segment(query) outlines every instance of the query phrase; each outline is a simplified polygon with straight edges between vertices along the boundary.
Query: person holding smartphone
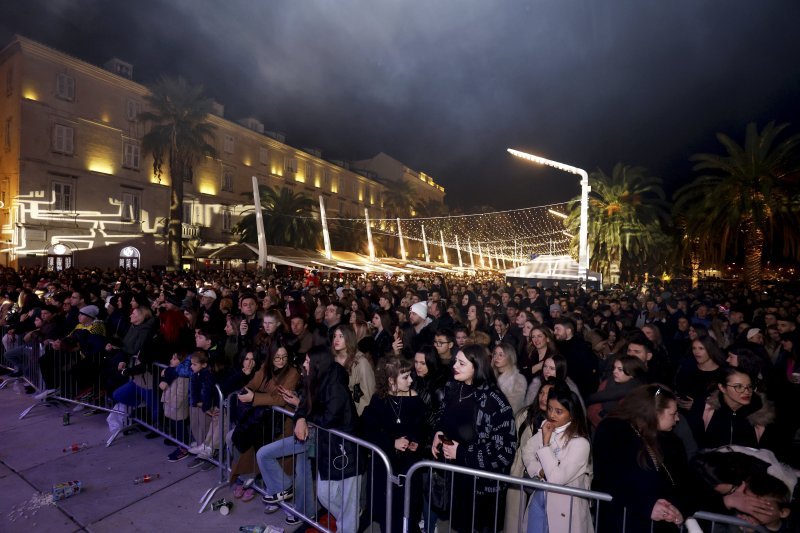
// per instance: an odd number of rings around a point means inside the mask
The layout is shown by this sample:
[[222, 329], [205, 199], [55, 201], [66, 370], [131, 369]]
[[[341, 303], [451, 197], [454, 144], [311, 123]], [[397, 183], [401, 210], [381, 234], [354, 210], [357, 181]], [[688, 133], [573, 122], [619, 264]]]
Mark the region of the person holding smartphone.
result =
[[[440, 409], [431, 450], [434, 457], [455, 464], [485, 471], [507, 474], [513, 461], [517, 443], [516, 426], [512, 409], [506, 398], [497, 386], [487, 349], [479, 345], [467, 345], [457, 353], [453, 369], [453, 379], [445, 385], [445, 397]], [[493, 530], [496, 523], [501, 526], [503, 516], [497, 516], [497, 509], [504, 509], [503, 493], [493, 481], [482, 479], [474, 480], [468, 476], [456, 474], [453, 485], [453, 501], [459, 504], [458, 514], [451, 511], [450, 522], [456, 531], [470, 531], [473, 526], [477, 530]]]

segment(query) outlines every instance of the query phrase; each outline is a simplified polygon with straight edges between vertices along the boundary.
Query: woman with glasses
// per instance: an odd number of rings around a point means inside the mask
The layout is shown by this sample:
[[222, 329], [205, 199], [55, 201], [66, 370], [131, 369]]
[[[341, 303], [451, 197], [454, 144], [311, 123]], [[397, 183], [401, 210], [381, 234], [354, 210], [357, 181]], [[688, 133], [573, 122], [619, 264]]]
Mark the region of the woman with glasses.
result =
[[[291, 419], [273, 413], [271, 406], [295, 407], [297, 397], [295, 393], [300, 380], [300, 373], [289, 364], [289, 354], [285, 346], [280, 345], [270, 361], [265, 360], [237, 396], [240, 403], [239, 420], [231, 436], [235, 456], [239, 456], [233, 463], [231, 477], [235, 478], [241, 474], [252, 473], [256, 471], [255, 458], [255, 450], [274, 440], [283, 438], [291, 434]], [[248, 501], [254, 497], [253, 489], [238, 483], [234, 491], [234, 496]], [[254, 352], [248, 351], [245, 355], [243, 364], [245, 369], [249, 360], [251, 366], [255, 366]], [[291, 397], [287, 402], [286, 395]]]
[[715, 448], [727, 445], [738, 445], [755, 448], [766, 448], [776, 452], [774, 430], [775, 413], [773, 404], [763, 395], [756, 392], [753, 385], [753, 378], [742, 370], [735, 367], [722, 368], [716, 391], [710, 395], [702, 407], [693, 410], [688, 416], [700, 448]]

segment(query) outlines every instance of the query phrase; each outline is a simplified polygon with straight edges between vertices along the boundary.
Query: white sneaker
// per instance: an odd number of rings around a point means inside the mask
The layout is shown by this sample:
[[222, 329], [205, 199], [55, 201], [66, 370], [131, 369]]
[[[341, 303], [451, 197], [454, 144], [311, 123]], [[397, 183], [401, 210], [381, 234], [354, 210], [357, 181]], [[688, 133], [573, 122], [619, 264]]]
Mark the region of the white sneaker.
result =
[[204, 446], [204, 449], [197, 454], [198, 459], [208, 460], [213, 459], [213, 457], [214, 451], [212, 447], [208, 446]]
[[211, 447], [204, 444], [201, 444], [188, 448], [188, 452], [193, 455], [207, 454], [211, 454]]
[[46, 389], [35, 395], [34, 394], [34, 399], [39, 400], [43, 400], [52, 395], [56, 393], [58, 391], [55, 389]]

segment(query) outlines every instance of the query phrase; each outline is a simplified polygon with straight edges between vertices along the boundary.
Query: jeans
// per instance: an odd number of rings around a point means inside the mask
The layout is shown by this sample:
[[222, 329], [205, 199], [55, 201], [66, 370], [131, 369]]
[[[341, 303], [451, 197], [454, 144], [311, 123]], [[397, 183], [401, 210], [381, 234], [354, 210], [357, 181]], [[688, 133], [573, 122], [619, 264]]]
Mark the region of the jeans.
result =
[[336, 520], [337, 531], [352, 532], [358, 531], [360, 490], [362, 476], [354, 476], [348, 478], [336, 480], [323, 480], [318, 477], [317, 484], [317, 496], [321, 503]]
[[314, 496], [309, 451], [313, 444], [310, 438], [303, 442], [296, 440], [294, 435], [262, 446], [256, 453], [256, 460], [268, 494], [275, 494], [292, 487], [293, 481], [285, 472], [278, 459], [289, 456], [295, 455], [294, 470], [294, 495], [293, 499], [294, 507], [300, 513], [309, 517], [313, 517], [316, 510], [316, 501]]
[[121, 403], [130, 407], [137, 407], [141, 402], [144, 399], [147, 410], [151, 417], [147, 422], [154, 426], [158, 426], [158, 413], [159, 403], [155, 399], [155, 395], [152, 389], [147, 389], [140, 387], [131, 381], [121, 386], [114, 391], [112, 396], [115, 403]]
[[536, 490], [531, 498], [529, 509], [527, 529], [527, 533], [548, 533], [548, 525], [546, 503], [546, 491]]
[[22, 370], [23, 357], [32, 355], [32, 347], [28, 346], [16, 346], [7, 350], [4, 355], [6, 364], [18, 371]]

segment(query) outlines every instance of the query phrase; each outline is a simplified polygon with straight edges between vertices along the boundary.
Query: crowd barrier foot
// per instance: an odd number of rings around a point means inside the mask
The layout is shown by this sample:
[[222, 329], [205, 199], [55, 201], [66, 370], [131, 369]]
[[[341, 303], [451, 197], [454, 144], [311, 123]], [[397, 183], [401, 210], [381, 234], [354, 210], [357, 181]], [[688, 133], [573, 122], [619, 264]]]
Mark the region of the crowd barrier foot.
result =
[[30, 413], [31, 410], [40, 405], [46, 405], [51, 402], [60, 401], [59, 399], [53, 396], [49, 396], [37, 401], [22, 411], [17, 419], [21, 420]]
[[221, 482], [216, 485], [208, 489], [200, 500], [201, 506], [197, 514], [202, 514], [210, 503], [214, 496], [217, 491], [222, 488], [229, 486], [229, 482]]
[[17, 383], [21, 381], [21, 378], [5, 378], [0, 385], [0, 390], [2, 390], [11, 384]]
[[125, 436], [127, 431], [136, 428], [136, 424], [129, 424], [114, 431], [111, 435], [106, 442], [106, 447], [110, 447], [120, 435]]

